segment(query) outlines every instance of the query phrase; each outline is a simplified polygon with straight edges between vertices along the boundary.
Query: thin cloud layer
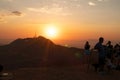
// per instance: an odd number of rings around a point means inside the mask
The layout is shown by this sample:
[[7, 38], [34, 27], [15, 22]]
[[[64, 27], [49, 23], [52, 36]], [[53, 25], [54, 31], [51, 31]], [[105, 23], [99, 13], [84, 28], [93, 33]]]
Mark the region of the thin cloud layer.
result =
[[96, 1], [100, 1], [100, 2], [105, 0], [98, 0]]
[[60, 7], [58, 6], [60, 5], [55, 4], [54, 3], [52, 7], [46, 6], [39, 8], [34, 8], [30, 7], [32, 8], [27, 8], [28, 11], [36, 12], [40, 13], [49, 14], [58, 15], [62, 15], [67, 16], [65, 15], [70, 15], [70, 13], [64, 11], [64, 8]]
[[12, 2], [14, 0], [9, 0], [7, 1]]
[[[99, 9], [100, 9], [101, 11], [105, 9], [101, 9], [100, 5], [107, 7], [105, 8], [109, 7], [108, 2], [109, 4], [110, 0], [4, 0], [6, 1], [2, 0], [0, 1], [2, 5], [0, 5], [1, 9], [9, 10], [13, 10], [13, 11], [9, 12], [11, 11], [7, 11], [1, 14], [0, 12], [1, 17], [2, 15], [3, 21], [5, 16], [5, 18], [8, 17], [19, 17], [23, 15], [23, 13], [21, 11], [25, 11], [23, 12], [29, 16], [39, 17], [43, 16], [41, 17], [52, 16], [50, 15], [55, 16], [56, 19], [59, 16], [65, 16], [65, 19], [68, 15], [71, 19], [73, 17], [71, 16], [76, 16], [87, 15], [86, 12], [89, 12], [88, 8], [91, 9], [93, 8], [94, 10], [98, 8]], [[17, 10], [19, 11], [15, 11], [14, 11], [15, 10]], [[87, 7], [90, 6], [92, 7]], [[18, 10], [22, 10], [20, 11]], [[28, 18], [30, 17], [26, 17]], [[9, 7], [6, 7], [7, 6]], [[86, 10], [83, 10], [84, 9]], [[36, 15], [33, 15], [34, 14]]]
[[96, 0], [100, 2], [105, 1], [110, 1], [108, 0]]
[[103, 2], [110, 1], [108, 0], [94, 0], [94, 3], [93, 1], [89, 1], [88, 4], [90, 6], [96, 6], [98, 3]]

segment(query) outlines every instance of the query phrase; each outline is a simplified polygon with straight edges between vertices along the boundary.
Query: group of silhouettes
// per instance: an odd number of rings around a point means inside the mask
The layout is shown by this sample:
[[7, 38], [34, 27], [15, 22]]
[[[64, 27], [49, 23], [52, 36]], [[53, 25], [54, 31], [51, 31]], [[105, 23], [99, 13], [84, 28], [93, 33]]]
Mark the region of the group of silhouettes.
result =
[[[107, 67], [109, 70], [112, 69], [120, 70], [120, 44], [116, 44], [113, 46], [111, 42], [112, 41], [108, 41], [105, 45], [103, 45], [104, 39], [103, 37], [100, 37], [98, 42], [95, 44], [94, 49], [92, 49], [92, 50], [96, 50], [98, 54], [98, 63], [96, 64], [97, 63], [93, 64], [92, 64], [95, 68], [96, 72], [99, 68], [99, 72], [104, 72], [105, 70], [104, 69], [106, 64], [107, 66]], [[88, 41], [85, 43], [84, 49], [85, 51], [85, 56], [86, 54], [89, 58], [90, 56], [92, 53], [92, 52], [90, 49], [90, 45]]]

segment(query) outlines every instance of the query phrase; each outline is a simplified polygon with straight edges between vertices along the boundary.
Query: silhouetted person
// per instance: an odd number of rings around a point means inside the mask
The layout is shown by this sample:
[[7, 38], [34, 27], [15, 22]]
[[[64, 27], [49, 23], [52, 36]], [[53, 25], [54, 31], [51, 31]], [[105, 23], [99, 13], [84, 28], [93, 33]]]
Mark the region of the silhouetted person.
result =
[[118, 44], [117, 43], [114, 47], [114, 51], [116, 60], [116, 65], [119, 66], [120, 66], [120, 45]]
[[116, 65], [112, 64], [114, 63], [113, 60], [114, 62], [114, 57], [113, 52], [114, 54], [113, 48], [113, 44], [112, 46], [111, 41], [108, 41], [107, 45], [106, 43], [106, 60], [107, 66], [109, 69], [109, 70], [116, 67], [114, 66]]
[[111, 41], [107, 41], [109, 42], [106, 44], [106, 48], [107, 52], [106, 50], [107, 55], [107, 59], [108, 58], [112, 60], [113, 54], [113, 44], [112, 46]]
[[88, 55], [90, 54], [90, 45], [88, 41], [85, 43], [85, 47], [84, 45], [85, 54]]
[[85, 53], [84, 51], [85, 55], [85, 64], [86, 62], [88, 66], [87, 67], [87, 71], [89, 69], [90, 59], [90, 45], [88, 41], [87, 40], [84, 46], [84, 49]]
[[104, 71], [105, 59], [105, 50], [103, 45], [101, 44], [104, 42], [104, 38], [102, 36], [101, 38], [100, 36], [99, 41], [95, 46], [94, 49], [97, 49], [98, 53], [98, 61], [99, 67], [99, 71], [102, 72]]

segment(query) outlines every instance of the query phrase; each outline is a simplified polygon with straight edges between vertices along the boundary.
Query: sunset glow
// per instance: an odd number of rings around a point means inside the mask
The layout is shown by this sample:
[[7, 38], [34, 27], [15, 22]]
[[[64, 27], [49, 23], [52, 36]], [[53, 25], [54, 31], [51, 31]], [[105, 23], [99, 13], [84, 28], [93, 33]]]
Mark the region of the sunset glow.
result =
[[58, 31], [57, 26], [51, 25], [47, 25], [44, 29], [44, 34], [42, 34], [46, 36], [45, 37], [52, 39], [59, 37], [58, 36]]
[[36, 34], [38, 36], [42, 36], [48, 38], [52, 40], [54, 39], [63, 40], [72, 40], [76, 41], [85, 40], [97, 40], [99, 36], [103, 36], [106, 40], [111, 40], [118, 41], [120, 40], [119, 36], [120, 32], [120, 9], [119, 11], [120, 5], [119, 6], [120, 0], [0, 0], [0, 40], [3, 39], [13, 39], [19, 38], [32, 37]]

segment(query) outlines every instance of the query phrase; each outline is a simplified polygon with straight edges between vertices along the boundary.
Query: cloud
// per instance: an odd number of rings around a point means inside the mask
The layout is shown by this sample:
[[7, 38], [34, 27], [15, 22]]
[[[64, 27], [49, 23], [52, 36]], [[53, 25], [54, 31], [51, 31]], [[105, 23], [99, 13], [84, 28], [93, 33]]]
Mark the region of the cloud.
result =
[[111, 0], [98, 0], [96, 1], [103, 2], [107, 2]]
[[50, 8], [50, 9], [47, 7], [43, 7], [41, 8], [27, 8], [29, 11], [38, 12], [50, 14], [56, 14], [62, 11], [62, 8]]
[[95, 3], [90, 1], [89, 3], [88, 1], [88, 5], [91, 6], [96, 6], [96, 4]]
[[31, 8], [27, 8], [27, 10], [35, 12], [41, 12], [42, 8], [41, 9]]
[[27, 8], [27, 10], [34, 12], [43, 13], [47, 14], [60, 15], [67, 16], [65, 15], [70, 15], [70, 13], [64, 12], [63, 8], [61, 7], [58, 6], [60, 5], [55, 4], [54, 3], [52, 7], [46, 6], [39, 8]]
[[19, 11], [12, 11], [11, 13], [16, 16], [22, 16], [22, 13]]
[[7, 1], [12, 2], [14, 0], [9, 0]]
[[77, 0], [72, 0], [75, 1], [79, 1]]
[[105, 1], [110, 1], [108, 0], [96, 0], [100, 2]]
[[4, 10], [0, 10], [0, 23], [6, 23], [8, 18], [14, 17], [18, 16], [19, 17], [23, 15], [23, 13], [19, 11], [10, 11]]
[[103, 0], [96, 0], [100, 2], [103, 1], [105, 0]]

